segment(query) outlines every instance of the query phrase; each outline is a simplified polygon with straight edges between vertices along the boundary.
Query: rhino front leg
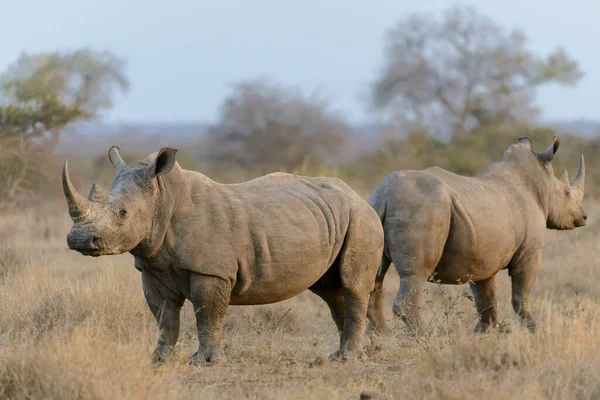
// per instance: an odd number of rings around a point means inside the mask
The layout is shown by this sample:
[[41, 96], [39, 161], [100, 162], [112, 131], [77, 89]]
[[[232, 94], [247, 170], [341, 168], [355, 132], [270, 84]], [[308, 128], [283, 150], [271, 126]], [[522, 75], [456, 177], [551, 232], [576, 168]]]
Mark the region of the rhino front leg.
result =
[[153, 363], [163, 363], [172, 352], [178, 340], [180, 328], [180, 311], [185, 299], [174, 294], [161, 283], [158, 279], [146, 272], [142, 272], [142, 284], [144, 293], [147, 303], [157, 322], [159, 329], [159, 339], [153, 354]]
[[231, 282], [217, 277], [193, 274], [190, 280], [191, 296], [196, 319], [199, 344], [198, 345], [198, 351], [191, 357], [190, 364], [196, 365], [207, 363], [221, 363], [226, 361], [220, 347], [223, 322], [230, 301], [231, 291]]
[[496, 326], [498, 321], [497, 312], [497, 304], [495, 290], [495, 276], [494, 276], [486, 280], [473, 283], [470, 284], [479, 316], [480, 320], [475, 328], [475, 332], [486, 332], [491, 328]]
[[541, 259], [541, 252], [537, 251], [534, 255], [529, 258], [527, 266], [519, 269], [519, 273], [511, 274], [512, 290], [512, 305], [515, 312], [519, 316], [522, 323], [532, 334], [536, 329], [536, 323], [532, 315], [530, 308], [530, 298], [531, 290], [536, 279], [539, 262]]

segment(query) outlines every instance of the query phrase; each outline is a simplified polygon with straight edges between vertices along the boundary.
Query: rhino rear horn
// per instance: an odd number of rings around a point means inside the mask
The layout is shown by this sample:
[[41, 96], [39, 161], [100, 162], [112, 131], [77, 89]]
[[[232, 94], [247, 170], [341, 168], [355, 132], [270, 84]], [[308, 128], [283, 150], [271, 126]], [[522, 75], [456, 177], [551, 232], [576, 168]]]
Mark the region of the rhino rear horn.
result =
[[104, 201], [106, 197], [99, 188], [97, 184], [93, 182], [88, 198], [88, 200], [95, 202], [100, 202]]
[[85, 215], [89, 209], [89, 201], [87, 200], [78, 193], [74, 187], [70, 179], [68, 169], [68, 164], [66, 160], [63, 167], [62, 178], [63, 189], [67, 202], [70, 216], [74, 220], [79, 219]]
[[560, 141], [558, 137], [554, 136], [553, 139], [553, 143], [542, 153], [538, 153], [538, 158], [542, 161], [550, 162], [554, 159], [554, 155], [558, 149], [560, 144]]
[[568, 173], [566, 169], [564, 169], [558, 177], [558, 181], [559, 180], [568, 185], [570, 185]]
[[577, 172], [571, 183], [571, 185], [579, 190], [583, 193], [584, 189], [585, 173], [585, 166], [584, 157], [581, 153], [579, 167]]
[[112, 146], [109, 150], [108, 154], [109, 158], [114, 167], [118, 170], [127, 166], [127, 165], [122, 158], [119, 153], [119, 149], [120, 150], [118, 146]]

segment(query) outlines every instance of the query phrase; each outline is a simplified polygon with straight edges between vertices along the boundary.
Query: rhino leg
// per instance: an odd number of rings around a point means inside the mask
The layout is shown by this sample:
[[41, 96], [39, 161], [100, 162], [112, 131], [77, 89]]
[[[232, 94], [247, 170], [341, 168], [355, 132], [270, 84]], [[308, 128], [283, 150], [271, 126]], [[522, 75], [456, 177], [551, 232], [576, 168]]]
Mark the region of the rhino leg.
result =
[[520, 266], [513, 269], [518, 272], [511, 271], [512, 295], [512, 305], [515, 312], [519, 316], [522, 323], [532, 334], [536, 329], [536, 323], [532, 315], [530, 308], [530, 296], [532, 287], [536, 279], [538, 267], [541, 259], [541, 250], [536, 250], [534, 253], [525, 258]]
[[424, 327], [420, 317], [420, 310], [423, 304], [424, 292], [424, 287], [426, 280], [417, 275], [408, 275], [402, 274], [400, 278], [400, 288], [394, 301], [393, 306], [393, 311], [396, 316], [399, 316], [411, 332], [417, 335], [421, 335], [425, 333]]
[[344, 301], [344, 315], [340, 349], [329, 358], [333, 360], [361, 359], [364, 355], [362, 347], [362, 339], [366, 328], [367, 312], [370, 297], [375, 285], [375, 281], [379, 264], [383, 250], [383, 234], [380, 221], [372, 219], [363, 214], [354, 214], [345, 237], [344, 245], [339, 255], [339, 275]]
[[323, 299], [327, 304], [330, 310], [331, 315], [337, 327], [340, 337], [340, 346], [342, 345], [343, 339], [344, 315], [344, 310], [345, 306], [344, 299], [344, 295], [341, 287], [334, 288], [330, 289], [323, 286], [320, 282], [310, 287], [311, 291]]
[[368, 310], [367, 318], [370, 324], [369, 329], [374, 332], [380, 332], [382, 333], [388, 331], [388, 327], [384, 316], [383, 307], [383, 281], [391, 263], [391, 260], [384, 254], [382, 257], [381, 263], [379, 267], [374, 290], [371, 295]]
[[220, 347], [223, 321], [230, 301], [231, 291], [231, 282], [217, 277], [196, 274], [192, 274], [190, 279], [191, 299], [196, 317], [198, 337], [199, 342], [198, 351], [191, 357], [190, 364], [198, 365], [205, 363], [220, 363], [226, 361]]
[[451, 219], [452, 201], [448, 193], [428, 190], [427, 194], [421, 194], [418, 188], [427, 182], [417, 182], [407, 186], [405, 190], [417, 190], [417, 196], [402, 196], [401, 201], [395, 198], [390, 201], [389, 205], [390, 213], [386, 217], [384, 224], [386, 239], [386, 244], [397, 272], [400, 279], [400, 286], [393, 305], [393, 311], [395, 315], [401, 318], [411, 332], [418, 335], [425, 334], [425, 329], [420, 316], [420, 312], [424, 299], [424, 287], [428, 280], [432, 276], [442, 257], [449, 232]]
[[486, 280], [473, 283], [470, 284], [479, 316], [480, 320], [475, 328], [475, 332], [483, 333], [496, 326], [498, 321], [497, 314], [497, 304], [495, 290], [495, 276], [493, 276]]
[[172, 352], [178, 340], [180, 327], [180, 311], [185, 299], [176, 295], [164, 286], [161, 282], [145, 270], [142, 274], [142, 284], [144, 293], [147, 303], [157, 322], [159, 329], [159, 339], [153, 354], [153, 363], [163, 363]]

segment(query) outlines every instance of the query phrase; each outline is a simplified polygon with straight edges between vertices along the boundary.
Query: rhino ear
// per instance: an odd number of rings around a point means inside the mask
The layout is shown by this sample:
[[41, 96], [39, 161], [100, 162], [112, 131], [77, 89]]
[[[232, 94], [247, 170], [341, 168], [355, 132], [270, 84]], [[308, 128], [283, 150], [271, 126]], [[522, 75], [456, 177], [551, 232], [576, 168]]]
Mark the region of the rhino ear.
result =
[[530, 138], [525, 136], [518, 138], [519, 143], [523, 144], [523, 145], [529, 149], [531, 149], [532, 145], [532, 142]]
[[154, 162], [150, 167], [151, 168], [150, 173], [154, 176], [159, 176], [167, 174], [171, 171], [175, 164], [176, 160], [176, 154], [178, 150], [173, 148], [165, 147], [160, 150], [157, 155]]
[[121, 169], [127, 166], [123, 159], [122, 158], [119, 153], [119, 149], [120, 150], [118, 146], [112, 146], [109, 150], [108, 154], [109, 158], [109, 159], [113, 165], [117, 170]]
[[554, 155], [558, 149], [560, 144], [560, 139], [559, 141], [558, 137], [554, 136], [553, 139], [553, 143], [542, 153], [538, 153], [538, 157], [541, 161], [550, 162], [554, 159]]
[[570, 183], [568, 173], [566, 169], [564, 169], [559, 176], [558, 179], [559, 180], [567, 185], [571, 186], [570, 185]]

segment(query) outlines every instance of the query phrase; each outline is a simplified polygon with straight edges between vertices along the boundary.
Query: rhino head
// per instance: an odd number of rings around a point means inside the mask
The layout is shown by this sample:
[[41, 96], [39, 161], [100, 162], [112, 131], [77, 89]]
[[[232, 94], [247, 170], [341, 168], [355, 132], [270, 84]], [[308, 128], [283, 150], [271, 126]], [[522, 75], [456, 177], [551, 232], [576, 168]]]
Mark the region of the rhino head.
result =
[[555, 177], [551, 163], [560, 144], [559, 138], [554, 137], [553, 142], [544, 152], [540, 153], [531, 150], [531, 139], [522, 136], [519, 140], [520, 144], [526, 147], [538, 160], [537, 166], [542, 168], [543, 172], [542, 181], [547, 181], [548, 195], [548, 215], [546, 224], [548, 229], [563, 230], [569, 230], [586, 225], [587, 215], [583, 208], [582, 203], [584, 195], [585, 167], [584, 157], [581, 153], [578, 171], [573, 179], [569, 181], [568, 172], [564, 169], [558, 178]]
[[97, 185], [93, 184], [89, 195], [86, 199], [76, 191], [69, 177], [68, 164], [65, 160], [62, 176], [63, 191], [66, 197], [69, 213], [74, 223], [67, 237], [67, 243], [70, 249], [75, 250], [84, 255], [95, 256], [120, 254], [131, 251], [146, 240], [152, 231], [158, 204], [159, 187], [157, 182], [159, 176], [167, 174], [174, 168], [176, 149], [164, 148], [148, 157], [134, 166], [127, 166], [119, 154], [119, 147], [113, 146], [109, 151], [109, 158], [117, 172], [109, 191], [105, 194], [100, 191]]

